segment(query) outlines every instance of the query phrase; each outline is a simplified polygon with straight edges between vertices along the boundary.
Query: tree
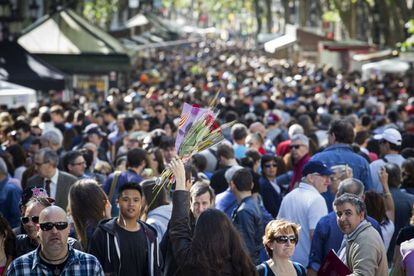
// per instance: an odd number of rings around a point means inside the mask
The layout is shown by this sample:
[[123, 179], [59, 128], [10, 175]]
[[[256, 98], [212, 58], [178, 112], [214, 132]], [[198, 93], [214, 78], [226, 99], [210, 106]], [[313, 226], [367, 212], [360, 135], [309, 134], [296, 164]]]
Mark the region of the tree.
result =
[[104, 29], [108, 30], [113, 16], [118, 9], [119, 0], [94, 0], [82, 3], [83, 9], [83, 16], [87, 19], [92, 23], [97, 25]]

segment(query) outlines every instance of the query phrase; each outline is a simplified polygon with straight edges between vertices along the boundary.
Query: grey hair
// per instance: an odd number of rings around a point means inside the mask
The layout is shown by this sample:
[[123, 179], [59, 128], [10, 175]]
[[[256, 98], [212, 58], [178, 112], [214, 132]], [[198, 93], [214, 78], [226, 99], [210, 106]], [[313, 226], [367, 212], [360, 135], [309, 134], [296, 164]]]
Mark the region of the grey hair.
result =
[[302, 143], [304, 145], [308, 147], [309, 147], [309, 139], [306, 135], [302, 134], [296, 134], [292, 136], [291, 140], [292, 142], [294, 141], [298, 141]]
[[43, 139], [47, 141], [52, 145], [55, 145], [60, 147], [62, 144], [62, 137], [54, 131], [53, 130], [49, 130], [49, 131], [44, 132], [41, 137], [41, 139]]
[[53, 164], [56, 168], [58, 165], [59, 161], [59, 157], [57, 153], [53, 150], [51, 148], [45, 147], [47, 148], [42, 148], [35, 154], [41, 157], [44, 163], [48, 163]]
[[288, 132], [289, 137], [293, 137], [296, 134], [304, 134], [304, 130], [302, 126], [298, 124], [294, 124], [289, 127]]
[[226, 170], [224, 177], [229, 185], [234, 175], [238, 170], [243, 169], [243, 167], [239, 165], [235, 165]]
[[0, 174], [7, 176], [8, 175], [8, 171], [7, 166], [3, 158], [1, 156], [0, 158]]
[[334, 200], [333, 204], [335, 207], [344, 205], [344, 204], [348, 203], [354, 206], [358, 215], [364, 212], [365, 215], [366, 213], [366, 206], [364, 202], [361, 198], [356, 195], [348, 193], [346, 193], [342, 195]]
[[358, 179], [354, 178], [348, 178], [344, 180], [343, 180], [339, 183], [337, 195], [337, 197], [339, 197], [346, 193], [351, 194], [353, 194], [359, 197], [361, 197], [364, 193], [364, 186], [362, 182]]

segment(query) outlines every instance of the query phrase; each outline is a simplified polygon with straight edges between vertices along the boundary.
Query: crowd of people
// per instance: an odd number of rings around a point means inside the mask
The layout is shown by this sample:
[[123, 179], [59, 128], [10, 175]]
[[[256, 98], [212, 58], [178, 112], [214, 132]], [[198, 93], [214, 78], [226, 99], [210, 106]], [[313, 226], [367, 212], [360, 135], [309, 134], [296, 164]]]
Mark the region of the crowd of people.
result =
[[[257, 50], [245, 50], [235, 42], [206, 41], [185, 46], [153, 50], [139, 61], [136, 80], [127, 91], [112, 88], [107, 96], [90, 93], [77, 93], [70, 103], [62, 102], [57, 95], [41, 101], [34, 109], [0, 107], [0, 275], [315, 275], [326, 268], [331, 258], [340, 259], [351, 275], [414, 275], [414, 88], [405, 76], [388, 75], [362, 82], [359, 72], [343, 72], [305, 62], [297, 63], [272, 58]], [[217, 93], [218, 124], [237, 122], [222, 130], [223, 142], [191, 157], [185, 165], [178, 157], [175, 144], [183, 103], [207, 107]], [[171, 189], [164, 188], [154, 194], [158, 178], [167, 166], [173, 171], [175, 181]]]

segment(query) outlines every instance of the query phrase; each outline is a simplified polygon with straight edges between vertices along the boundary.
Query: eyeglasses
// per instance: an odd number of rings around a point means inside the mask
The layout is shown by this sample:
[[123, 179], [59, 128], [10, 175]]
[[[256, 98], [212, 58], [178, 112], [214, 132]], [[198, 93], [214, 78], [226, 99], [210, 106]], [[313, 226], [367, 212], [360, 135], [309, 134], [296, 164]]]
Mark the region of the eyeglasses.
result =
[[299, 149], [301, 146], [305, 146], [303, 145], [290, 145], [290, 149]]
[[83, 165], [85, 165], [86, 162], [84, 160], [83, 162], [73, 163], [71, 163], [72, 166]]
[[271, 163], [273, 164], [265, 164], [264, 166], [265, 168], [269, 168], [273, 167], [277, 168], [277, 164]]
[[160, 109], [155, 109], [156, 114], [157, 113], [161, 113], [163, 111]]
[[39, 222], [39, 216], [33, 216], [31, 217], [21, 217], [21, 222], [24, 224], [26, 224], [30, 222], [31, 221], [36, 224], [40, 223]]
[[286, 244], [289, 240], [292, 243], [297, 244], [298, 240], [296, 236], [278, 236], [274, 238], [275, 241], [280, 244]]
[[58, 222], [54, 223], [50, 222], [40, 223], [40, 227], [42, 231], [49, 231], [53, 229], [53, 227], [60, 231], [66, 229], [68, 226], [68, 222]]
[[39, 167], [43, 165], [44, 164], [48, 163], [48, 161], [44, 162], [34, 162], [35, 166]]

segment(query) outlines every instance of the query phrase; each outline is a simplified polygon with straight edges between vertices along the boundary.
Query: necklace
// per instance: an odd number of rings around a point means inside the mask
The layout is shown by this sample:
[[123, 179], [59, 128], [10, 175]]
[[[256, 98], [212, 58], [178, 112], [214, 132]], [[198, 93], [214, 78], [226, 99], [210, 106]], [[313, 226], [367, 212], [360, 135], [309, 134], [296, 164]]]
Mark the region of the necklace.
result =
[[69, 251], [67, 251], [66, 255], [64, 257], [57, 259], [54, 260], [50, 259], [47, 258], [47, 256], [46, 258], [42, 252], [40, 252], [40, 256], [46, 261], [50, 263], [51, 262], [56, 262], [64, 260], [68, 257]]

